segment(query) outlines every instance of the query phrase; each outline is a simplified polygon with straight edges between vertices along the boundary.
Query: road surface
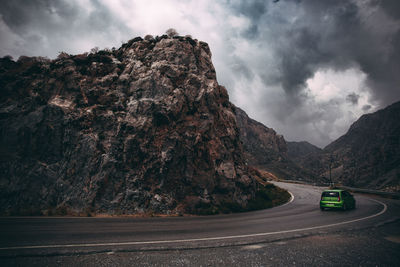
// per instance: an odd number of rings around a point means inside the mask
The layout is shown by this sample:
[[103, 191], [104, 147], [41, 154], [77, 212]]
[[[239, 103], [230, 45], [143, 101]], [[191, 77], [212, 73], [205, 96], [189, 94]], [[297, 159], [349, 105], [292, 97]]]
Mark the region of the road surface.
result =
[[[224, 215], [192, 217], [146, 218], [77, 218], [55, 217], [0, 217], [0, 260], [9, 265], [64, 265], [87, 265], [103, 263], [107, 266], [110, 259], [115, 259], [111, 265], [135, 265], [138, 259], [142, 265], [218, 265], [232, 264], [245, 265], [249, 263], [256, 266], [304, 263], [335, 265], [335, 261], [314, 261], [316, 251], [326, 242], [328, 252], [338, 250], [338, 241], [346, 240], [350, 234], [355, 234], [353, 242], [360, 241], [354, 248], [354, 258], [351, 254], [348, 258], [349, 265], [363, 265], [362, 259], [370, 255], [362, 256], [364, 251], [381, 237], [384, 251], [371, 260], [371, 264], [394, 266], [400, 262], [399, 253], [392, 253], [391, 249], [399, 251], [400, 232], [398, 223], [400, 214], [399, 201], [371, 197], [364, 195], [356, 195], [357, 209], [347, 211], [319, 211], [318, 201], [323, 188], [305, 185], [282, 183], [275, 183], [280, 187], [288, 189], [294, 197], [290, 203], [274, 208], [261, 211]], [[310, 251], [306, 253], [304, 245], [308, 239]], [[258, 254], [258, 261], [248, 255]], [[294, 256], [288, 257], [287, 252], [291, 249]], [[344, 247], [352, 242], [339, 243]], [[380, 258], [383, 253], [388, 253], [385, 258]], [[341, 260], [340, 253], [334, 256]], [[275, 250], [274, 256], [267, 254]], [[232, 261], [232, 255], [238, 258]], [[182, 257], [182, 261], [174, 261]], [[343, 265], [339, 260], [337, 265]], [[307, 258], [313, 260], [305, 262]]]

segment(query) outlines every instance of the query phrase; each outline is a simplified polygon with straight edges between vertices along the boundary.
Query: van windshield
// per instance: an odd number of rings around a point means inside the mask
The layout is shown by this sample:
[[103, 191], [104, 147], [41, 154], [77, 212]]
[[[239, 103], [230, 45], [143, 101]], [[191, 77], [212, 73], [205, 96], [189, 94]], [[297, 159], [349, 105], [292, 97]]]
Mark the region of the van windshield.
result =
[[323, 192], [322, 195], [322, 197], [339, 197], [339, 193], [337, 192]]

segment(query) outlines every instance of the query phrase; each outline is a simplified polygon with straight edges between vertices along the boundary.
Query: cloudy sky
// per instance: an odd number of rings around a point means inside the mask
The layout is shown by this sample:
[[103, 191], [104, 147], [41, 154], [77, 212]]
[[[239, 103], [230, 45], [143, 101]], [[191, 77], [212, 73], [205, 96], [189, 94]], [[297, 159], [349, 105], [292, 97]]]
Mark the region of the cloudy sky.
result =
[[122, 43], [134, 37], [148, 34], [161, 35], [169, 28], [175, 28], [181, 36], [189, 34], [195, 38], [208, 42], [211, 49], [219, 83], [227, 88], [232, 102], [243, 109], [253, 118], [274, 129], [290, 141], [306, 140], [318, 146], [323, 147], [346, 132], [351, 124], [362, 114], [372, 112], [400, 100], [400, 1], [396, 0], [246, 0], [142, 0], [0, 0], [0, 56], [10, 55], [17, 59], [20, 55], [56, 57], [61, 50], [74, 55], [87, 51], [96, 46], [102, 48], [120, 47]]

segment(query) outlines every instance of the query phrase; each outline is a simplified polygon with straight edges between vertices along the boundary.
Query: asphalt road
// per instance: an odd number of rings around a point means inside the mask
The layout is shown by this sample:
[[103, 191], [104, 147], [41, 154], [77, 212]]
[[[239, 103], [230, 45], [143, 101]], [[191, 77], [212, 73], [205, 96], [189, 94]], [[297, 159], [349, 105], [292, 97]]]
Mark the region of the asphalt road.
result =
[[[379, 265], [398, 266], [400, 259], [398, 254], [400, 237], [399, 220], [400, 212], [399, 201], [356, 195], [357, 209], [347, 211], [319, 211], [318, 201], [323, 188], [296, 184], [278, 183], [276, 184], [287, 189], [294, 195], [293, 201], [285, 205], [266, 210], [236, 214], [194, 217], [144, 218], [122, 218], [6, 217], [0, 218], [0, 263], [7, 265], [106, 265], [158, 265], [162, 266], [215, 265], [252, 265], [256, 266], [275, 265], [320, 265]], [[380, 253], [370, 259], [372, 254], [368, 252], [368, 248]], [[378, 249], [375, 244], [380, 244]]]

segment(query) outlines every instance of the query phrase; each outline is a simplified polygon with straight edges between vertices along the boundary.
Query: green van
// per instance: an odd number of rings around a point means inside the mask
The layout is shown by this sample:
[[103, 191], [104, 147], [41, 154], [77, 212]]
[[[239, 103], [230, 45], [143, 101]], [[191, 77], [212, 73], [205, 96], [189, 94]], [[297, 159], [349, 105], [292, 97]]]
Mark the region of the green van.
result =
[[326, 208], [343, 209], [341, 210], [354, 209], [356, 206], [356, 202], [353, 196], [347, 191], [345, 190], [336, 189], [332, 190], [326, 190], [322, 192], [320, 203], [320, 208], [323, 212]]

